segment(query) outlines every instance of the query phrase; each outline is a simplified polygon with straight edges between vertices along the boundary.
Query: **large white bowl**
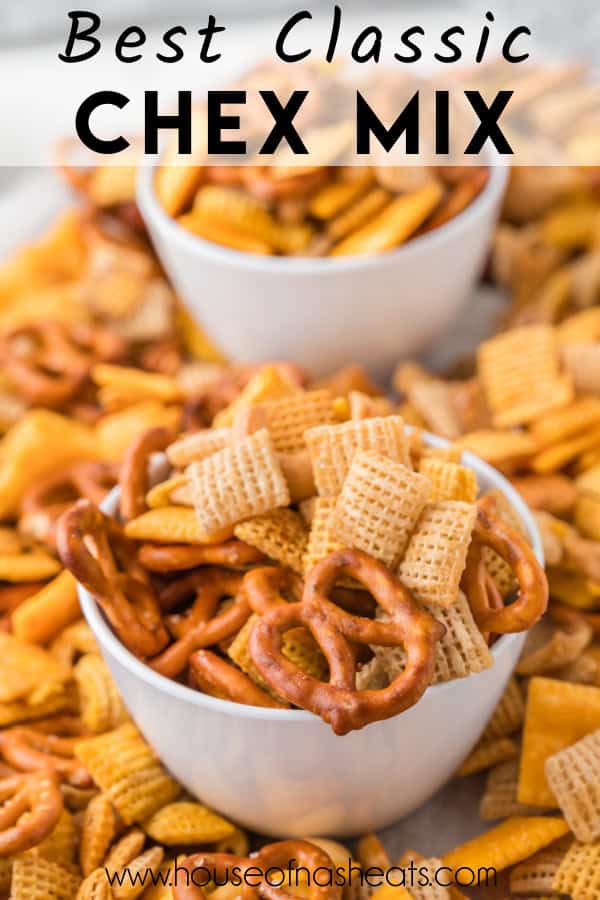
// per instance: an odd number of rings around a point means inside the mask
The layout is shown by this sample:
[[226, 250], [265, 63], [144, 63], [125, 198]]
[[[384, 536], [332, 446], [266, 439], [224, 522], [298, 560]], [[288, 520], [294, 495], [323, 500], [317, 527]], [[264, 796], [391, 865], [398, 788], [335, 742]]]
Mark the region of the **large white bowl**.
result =
[[418, 351], [440, 334], [457, 315], [473, 287], [484, 263], [503, 194], [508, 170], [501, 166], [491, 167], [489, 182], [475, 202], [450, 222], [394, 251], [376, 256], [347, 258], [269, 258], [233, 251], [190, 234], [164, 213], [154, 192], [155, 166], [140, 167], [137, 194], [138, 204], [159, 257], [182, 299], [216, 344], [235, 360], [254, 362], [269, 359], [293, 359], [317, 377], [351, 360], [363, 364], [373, 375], [386, 376], [398, 359]]
[[[212, 698], [157, 674], [133, 656], [113, 634], [92, 596], [80, 587], [81, 607], [135, 722], [174, 776], [194, 795], [247, 828], [272, 836], [351, 835], [389, 825], [427, 801], [449, 778], [477, 741], [502, 693], [522, 649], [525, 635], [504, 635], [493, 647], [494, 666], [485, 672], [445, 684], [430, 687], [415, 706], [403, 714], [340, 737], [312, 713], [296, 710], [277, 710], [245, 706]], [[518, 494], [496, 470], [467, 452], [464, 461], [475, 470], [481, 490], [498, 488], [507, 496], [525, 524], [537, 558], [543, 563], [543, 551], [534, 520]], [[103, 507], [112, 514], [117, 510], [118, 494], [113, 491]], [[446, 443], [437, 438], [427, 438], [436, 447]]]

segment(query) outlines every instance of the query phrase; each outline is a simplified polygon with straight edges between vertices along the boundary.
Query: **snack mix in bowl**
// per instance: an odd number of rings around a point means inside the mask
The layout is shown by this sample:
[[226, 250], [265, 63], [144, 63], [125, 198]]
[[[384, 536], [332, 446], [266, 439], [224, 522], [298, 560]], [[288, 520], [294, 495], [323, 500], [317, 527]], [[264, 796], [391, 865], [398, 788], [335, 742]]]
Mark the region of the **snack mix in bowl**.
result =
[[[593, 897], [600, 891], [598, 775], [600, 760], [600, 316], [596, 238], [600, 201], [588, 170], [576, 170], [557, 187], [553, 170], [529, 183], [523, 169], [514, 175], [490, 270], [511, 294], [500, 329], [454, 372], [439, 374], [405, 361], [394, 374], [395, 399], [352, 364], [316, 384], [289, 362], [250, 366], [225, 362], [183, 311], [148, 245], [133, 202], [133, 173], [124, 171], [108, 193], [106, 172], [96, 168], [85, 177], [84, 210], [67, 212], [39, 242], [20, 251], [0, 271], [0, 823], [0, 897], [12, 900], [107, 900], [142, 896], [148, 900], [195, 900], [230, 888], [171, 883], [175, 869], [301, 867], [422, 867], [424, 871], [496, 869], [506, 896]], [[456, 774], [486, 773], [479, 812], [489, 831], [433, 859], [411, 849], [391, 861], [376, 835], [363, 835], [352, 849], [316, 838], [266, 844], [186, 795], [133, 725], [79, 608], [76, 580], [90, 589], [119, 640], [153, 670], [216, 698], [270, 707], [303, 707], [322, 717], [340, 735], [416, 704], [428, 685], [468, 676], [490, 665], [497, 635], [532, 628], [517, 670], [479, 742]], [[469, 449], [505, 473], [534, 511], [543, 538], [550, 597], [546, 615], [546, 582], [511, 510], [497, 494], [481, 495], [461, 452]], [[394, 891], [399, 898], [476, 896], [459, 886]], [[355, 889], [311, 884], [310, 897], [356, 897]], [[120, 484], [119, 515], [112, 518], [98, 508], [104, 495]], [[538, 194], [534, 221], [519, 206], [524, 186]], [[422, 441], [421, 428], [449, 439], [441, 450]], [[262, 879], [253, 892], [270, 899], [278, 891]], [[373, 892], [384, 900], [390, 886]]]

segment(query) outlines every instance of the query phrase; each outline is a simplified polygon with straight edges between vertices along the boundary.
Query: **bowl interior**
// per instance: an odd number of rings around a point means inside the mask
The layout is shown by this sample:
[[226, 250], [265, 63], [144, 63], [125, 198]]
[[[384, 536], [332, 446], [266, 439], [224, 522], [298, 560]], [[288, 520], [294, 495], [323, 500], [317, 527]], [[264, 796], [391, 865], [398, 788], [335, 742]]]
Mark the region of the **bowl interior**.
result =
[[[92, 595], [79, 585], [78, 590], [82, 611], [96, 638], [103, 649], [143, 682], [173, 697], [183, 700], [193, 706], [219, 710], [222, 714], [246, 718], [287, 720], [292, 724], [315, 718], [312, 713], [301, 710], [281, 710], [249, 706], [211, 697], [165, 677], [155, 672], [136, 657], [118, 640]], [[508, 480], [491, 466], [469, 452], [463, 452], [463, 463], [475, 471], [480, 491], [497, 489], [501, 491], [521, 518], [536, 557], [543, 567], [544, 563], [543, 547], [537, 526], [527, 506]], [[490, 649], [495, 660], [508, 649], [510, 645], [521, 638], [521, 634], [508, 634], [502, 636]], [[109, 515], [115, 515], [118, 507], [119, 489], [115, 488], [107, 496], [100, 507]], [[152, 474], [153, 480], [160, 481], [165, 477], [166, 463], [165, 459], [153, 465]], [[428, 687], [425, 695], [453, 691], [453, 681]], [[424, 433], [425, 444], [434, 447], [445, 447], [450, 442], [436, 436]]]

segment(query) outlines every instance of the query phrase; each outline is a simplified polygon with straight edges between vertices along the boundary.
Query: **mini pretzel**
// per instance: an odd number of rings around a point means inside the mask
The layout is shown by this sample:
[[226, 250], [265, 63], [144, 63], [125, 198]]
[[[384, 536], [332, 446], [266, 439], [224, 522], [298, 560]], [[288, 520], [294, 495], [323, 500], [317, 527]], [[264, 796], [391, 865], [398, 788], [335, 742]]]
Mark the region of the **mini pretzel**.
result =
[[251, 614], [251, 609], [244, 593], [238, 593], [232, 604], [212, 618], [210, 611], [211, 599], [216, 603], [227, 591], [223, 584], [217, 586], [209, 597], [208, 610], [201, 604], [196, 614], [196, 621], [191, 623], [189, 628], [172, 644], [158, 656], [153, 659], [150, 664], [153, 669], [166, 677], [175, 678], [184, 671], [192, 653], [196, 650], [216, 644], [233, 636], [241, 629]]
[[146, 498], [149, 488], [149, 474], [148, 467], [149, 459], [152, 453], [164, 450], [173, 440], [173, 435], [167, 428], [157, 427], [142, 433], [130, 446], [123, 460], [119, 482], [121, 490], [120, 505], [121, 518], [125, 521], [135, 518], [147, 510]]
[[13, 776], [0, 781], [0, 858], [22, 853], [40, 843], [54, 830], [63, 810], [63, 800], [56, 772], [46, 771], [26, 776]]
[[57, 531], [57, 548], [63, 563], [83, 586], [94, 595], [116, 633], [126, 647], [140, 657], [146, 658], [158, 654], [168, 642], [168, 634], [162, 622], [160, 608], [147, 574], [136, 561], [134, 544], [125, 537], [118, 523], [103, 514], [89, 500], [79, 500], [59, 520]]
[[23, 498], [19, 523], [20, 530], [51, 546], [55, 545], [56, 524], [61, 515], [76, 499], [85, 498], [98, 505], [112, 487], [116, 484], [118, 475], [118, 466], [114, 463], [83, 461], [69, 464], [38, 480], [27, 492]]
[[205, 693], [211, 696], [246, 705], [263, 707], [284, 708], [285, 704], [280, 703], [263, 690], [242, 671], [213, 652], [206, 650], [198, 650], [189, 657], [190, 674], [192, 685], [196, 686]]
[[60, 737], [30, 728], [19, 727], [0, 732], [0, 753], [7, 763], [19, 771], [32, 772], [49, 770], [55, 772], [62, 778], [74, 786], [81, 787], [89, 787], [93, 783], [91, 777], [85, 768], [74, 756], [74, 747], [81, 737]]
[[138, 559], [142, 566], [150, 571], [163, 573], [189, 569], [204, 565], [210, 565], [234, 568], [240, 568], [263, 560], [264, 556], [257, 550], [241, 541], [233, 539], [220, 544], [210, 545], [187, 545], [183, 544], [167, 545], [143, 544], [138, 552]]
[[[297, 706], [313, 711], [331, 725], [335, 733], [341, 734], [398, 714], [416, 703], [430, 683], [434, 670], [436, 642], [444, 635], [444, 627], [426, 612], [418, 608], [403, 583], [385, 567], [364, 553], [354, 550], [341, 550], [333, 553], [317, 564], [307, 578], [302, 601], [298, 603], [274, 604], [266, 610], [252, 630], [249, 643], [251, 657], [261, 676], [280, 695]], [[357, 643], [405, 647], [407, 659], [405, 668], [386, 689], [359, 691], [355, 687]], [[311, 631], [328, 661], [330, 672], [329, 683], [321, 682], [299, 669], [281, 653], [282, 635], [291, 628], [302, 624]], [[352, 615], [342, 610], [329, 599], [336, 582], [343, 574], [354, 578], [366, 587], [390, 616], [390, 621], [383, 622]]]
[[280, 595], [284, 591], [291, 594], [297, 602], [302, 598], [303, 587], [301, 579], [289, 569], [270, 566], [265, 566], [249, 571], [244, 577], [242, 589], [253, 612], [262, 615], [270, 609], [277, 605], [286, 604], [286, 600]]
[[[172, 888], [174, 900], [207, 900], [204, 888], [199, 883], [202, 878], [206, 877], [220, 884], [226, 884], [234, 871], [242, 877], [245, 871], [252, 867], [254, 880], [254, 871], [261, 872], [266, 879], [255, 888], [245, 879], [241, 891], [241, 900], [254, 900], [258, 896], [267, 900], [293, 900], [294, 895], [284, 889], [267, 883], [269, 869], [278, 878], [280, 869], [285, 873], [290, 870], [291, 864], [308, 869], [311, 874], [317, 870], [325, 871], [335, 871], [333, 862], [326, 852], [310, 842], [302, 840], [288, 840], [266, 845], [257, 853], [249, 857], [218, 853], [192, 855], [178, 863], [179, 875], [185, 874]], [[311, 876], [308, 891], [308, 900], [340, 900], [341, 892], [340, 887], [319, 887]]]
[[229, 598], [234, 598], [239, 593], [243, 580], [243, 574], [216, 568], [203, 568], [183, 578], [177, 580], [162, 591], [159, 596], [159, 602], [163, 611], [166, 606], [172, 608], [186, 598], [195, 598], [191, 608], [183, 615], [177, 613], [167, 618], [169, 628], [176, 637], [181, 637], [195, 626], [210, 619], [214, 616], [220, 601]]
[[[544, 573], [526, 539], [512, 528], [499, 516], [494, 514], [494, 499], [484, 497], [479, 501], [476, 521], [467, 557], [464, 579], [465, 590], [475, 619], [481, 631], [499, 634], [520, 632], [529, 629], [539, 620], [547, 608], [548, 598], [548, 584]], [[509, 564], [515, 575], [519, 588], [518, 598], [510, 605], [497, 608], [488, 588], [488, 578], [482, 551], [485, 546], [489, 546]]]
[[72, 398], [82, 386], [93, 364], [97, 362], [115, 360], [123, 356], [124, 344], [120, 338], [108, 330], [83, 324], [64, 325], [57, 322], [47, 322], [36, 325], [23, 326], [6, 335], [0, 342], [0, 353], [7, 373], [30, 403], [54, 407], [62, 405]]

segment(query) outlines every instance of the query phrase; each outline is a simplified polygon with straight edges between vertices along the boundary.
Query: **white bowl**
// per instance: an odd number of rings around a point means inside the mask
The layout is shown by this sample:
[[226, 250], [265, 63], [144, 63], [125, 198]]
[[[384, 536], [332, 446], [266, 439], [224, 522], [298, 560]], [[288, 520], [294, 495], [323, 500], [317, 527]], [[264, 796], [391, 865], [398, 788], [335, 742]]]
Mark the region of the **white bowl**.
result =
[[374, 376], [386, 376], [400, 358], [417, 352], [439, 335], [457, 315], [479, 276], [489, 245], [505, 187], [507, 169], [492, 165], [487, 186], [469, 207], [449, 223], [390, 252], [376, 256], [339, 258], [269, 258], [238, 252], [204, 240], [187, 232], [163, 212], [154, 192], [155, 166], [140, 167], [137, 194], [138, 204], [159, 257], [187, 307], [221, 349], [236, 361], [259, 362], [268, 359], [293, 359], [317, 377], [352, 361], [363, 364]]
[[[327, 835], [352, 835], [390, 825], [428, 800], [452, 775], [481, 734], [510, 677], [524, 643], [525, 634], [504, 635], [493, 647], [494, 667], [464, 679], [430, 687], [415, 706], [402, 714], [339, 738], [314, 714], [298, 710], [277, 710], [245, 706], [216, 699], [160, 676], [133, 656], [114, 635], [92, 596], [80, 587], [81, 607], [135, 722], [174, 776], [194, 795], [242, 825], [260, 833], [276, 836]], [[481, 491], [496, 487], [505, 494], [525, 524], [537, 558], [543, 564], [543, 551], [535, 523], [521, 497], [497, 471], [467, 452], [463, 460], [475, 470]], [[103, 506], [111, 514], [117, 510], [118, 494], [113, 490]], [[427, 438], [436, 447], [446, 444], [440, 438]]]

